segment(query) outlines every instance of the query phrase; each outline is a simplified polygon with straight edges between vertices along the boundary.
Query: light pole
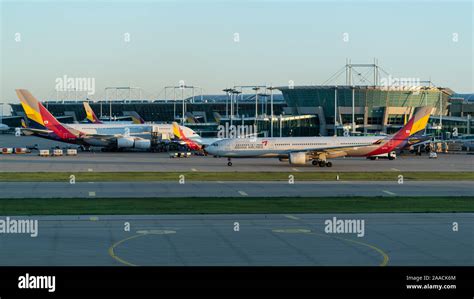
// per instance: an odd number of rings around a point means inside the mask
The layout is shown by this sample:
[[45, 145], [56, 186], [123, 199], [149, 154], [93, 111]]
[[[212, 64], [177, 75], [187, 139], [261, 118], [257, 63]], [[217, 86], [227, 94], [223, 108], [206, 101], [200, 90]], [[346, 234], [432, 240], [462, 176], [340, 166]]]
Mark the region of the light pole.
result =
[[229, 88], [227, 88], [222, 91], [226, 92], [227, 97], [226, 98], [226, 118], [230, 117], [229, 116], [228, 111], [228, 105], [230, 94], [231, 93], [233, 89]]
[[[231, 126], [234, 116], [234, 101], [238, 103], [238, 96], [241, 92], [235, 89], [233, 89], [232, 92], [234, 98], [233, 98], [231, 106]], [[237, 112], [238, 110], [238, 104], [237, 105]]]
[[260, 88], [261, 87], [255, 87], [251, 89], [255, 90], [255, 126], [257, 125], [258, 111], [258, 92]]
[[271, 108], [271, 125], [270, 129], [271, 133], [271, 137], [273, 137], [273, 121], [274, 115], [273, 98], [273, 90], [276, 89], [272, 86], [271, 85], [268, 89], [270, 90], [270, 94]]
[[355, 88], [356, 87], [352, 86], [352, 132], [354, 135], [356, 131], [355, 130]]
[[334, 106], [335, 104], [334, 111], [334, 136], [337, 136], [337, 127], [336, 129], [337, 123], [337, 86], [335, 86], [335, 91]]

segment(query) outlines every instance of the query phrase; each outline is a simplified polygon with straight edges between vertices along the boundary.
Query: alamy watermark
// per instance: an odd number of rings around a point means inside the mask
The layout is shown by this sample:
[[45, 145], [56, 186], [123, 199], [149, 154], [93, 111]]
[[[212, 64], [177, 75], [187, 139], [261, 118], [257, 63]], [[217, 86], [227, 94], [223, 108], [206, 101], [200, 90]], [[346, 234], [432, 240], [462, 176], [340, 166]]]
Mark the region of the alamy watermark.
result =
[[325, 224], [325, 232], [329, 234], [329, 233], [334, 234], [357, 234], [357, 237], [363, 237], [365, 234], [365, 221], [357, 219], [338, 219], [334, 216], [332, 219], [328, 219], [324, 222]]
[[382, 87], [393, 88], [409, 88], [407, 89], [413, 88], [413, 89], [417, 88], [421, 86], [421, 83], [420, 78], [412, 77], [392, 77], [390, 74], [388, 77], [384, 77], [380, 79], [380, 84]]
[[0, 234], [30, 234], [31, 237], [37, 237], [38, 233], [38, 220], [26, 219], [11, 219], [9, 216], [4, 219], [0, 219]]
[[95, 94], [95, 78], [89, 77], [68, 77], [67, 75], [63, 75], [65, 76], [56, 78], [55, 83], [56, 81], [55, 89], [58, 91], [85, 91], [89, 95]]
[[217, 129], [218, 129], [217, 138], [253, 138], [255, 139], [257, 135], [257, 129], [255, 125], [229, 125], [229, 123], [224, 124], [226, 125], [219, 125]]

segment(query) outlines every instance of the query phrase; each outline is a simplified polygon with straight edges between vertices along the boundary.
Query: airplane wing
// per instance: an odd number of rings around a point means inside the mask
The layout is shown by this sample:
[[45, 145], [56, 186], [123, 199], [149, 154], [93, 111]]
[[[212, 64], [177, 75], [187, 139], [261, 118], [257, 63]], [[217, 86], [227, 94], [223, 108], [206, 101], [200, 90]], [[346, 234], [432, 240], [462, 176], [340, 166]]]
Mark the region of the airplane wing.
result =
[[347, 150], [363, 147], [377, 145], [381, 144], [381, 143], [387, 139], [383, 138], [380, 138], [380, 139], [370, 143], [359, 145], [353, 146], [355, 145], [348, 146], [346, 145], [330, 146], [323, 148], [306, 149], [302, 150], [296, 150], [288, 151], [288, 155], [291, 153], [304, 152], [311, 156], [316, 157], [317, 157], [322, 154], [331, 154], [332, 156], [336, 156], [340, 157], [348, 155], [347, 154]]
[[25, 132], [25, 134], [29, 135], [36, 134], [49, 134], [54, 132], [51, 130], [38, 129], [32, 128], [20, 128], [21, 130]]

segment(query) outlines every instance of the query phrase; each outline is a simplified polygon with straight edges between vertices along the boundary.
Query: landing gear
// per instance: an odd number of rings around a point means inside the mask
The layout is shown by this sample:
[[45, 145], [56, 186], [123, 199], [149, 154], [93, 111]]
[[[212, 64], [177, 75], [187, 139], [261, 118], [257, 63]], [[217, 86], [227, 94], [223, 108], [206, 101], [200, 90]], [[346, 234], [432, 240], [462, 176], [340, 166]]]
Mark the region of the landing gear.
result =
[[232, 163], [230, 158], [228, 158], [228, 163], [227, 164], [229, 167], [232, 166]]
[[332, 167], [332, 162], [320, 160], [313, 160], [312, 163], [312, 165], [322, 167]]

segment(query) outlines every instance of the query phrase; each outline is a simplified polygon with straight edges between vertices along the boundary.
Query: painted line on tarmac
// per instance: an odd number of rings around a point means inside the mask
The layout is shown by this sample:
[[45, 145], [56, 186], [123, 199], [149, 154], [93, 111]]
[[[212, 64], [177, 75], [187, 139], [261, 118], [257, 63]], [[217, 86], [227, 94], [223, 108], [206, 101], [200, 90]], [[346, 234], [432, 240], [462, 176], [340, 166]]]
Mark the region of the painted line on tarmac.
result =
[[387, 190], [382, 190], [382, 192], [392, 196], [396, 195], [396, 193], [391, 192]]
[[297, 217], [292, 215], [284, 215], [284, 217], [294, 220], [299, 220], [301, 219]]
[[379, 266], [384, 267], [382, 266], [387, 266], [387, 265], [389, 261], [389, 256], [381, 249], [373, 245], [363, 242], [345, 238], [324, 234], [314, 232], [308, 229], [301, 228], [293, 229], [276, 229], [272, 230], [273, 232], [280, 233], [299, 233], [320, 236], [325, 236], [323, 237], [338, 239], [344, 241], [353, 243], [367, 247], [375, 251], [381, 255], [383, 259]]
[[248, 196], [248, 194], [246, 192], [242, 191], [238, 191], [239, 194], [243, 196]]
[[128, 266], [139, 266], [123, 259], [116, 255], [115, 250], [119, 245], [130, 240], [140, 237], [150, 235], [159, 235], [170, 234], [174, 234], [177, 232], [174, 230], [161, 230], [154, 229], [150, 230], [141, 230], [137, 231], [135, 235], [128, 237], [117, 242], [112, 245], [108, 250], [109, 255], [114, 259], [119, 262]]

